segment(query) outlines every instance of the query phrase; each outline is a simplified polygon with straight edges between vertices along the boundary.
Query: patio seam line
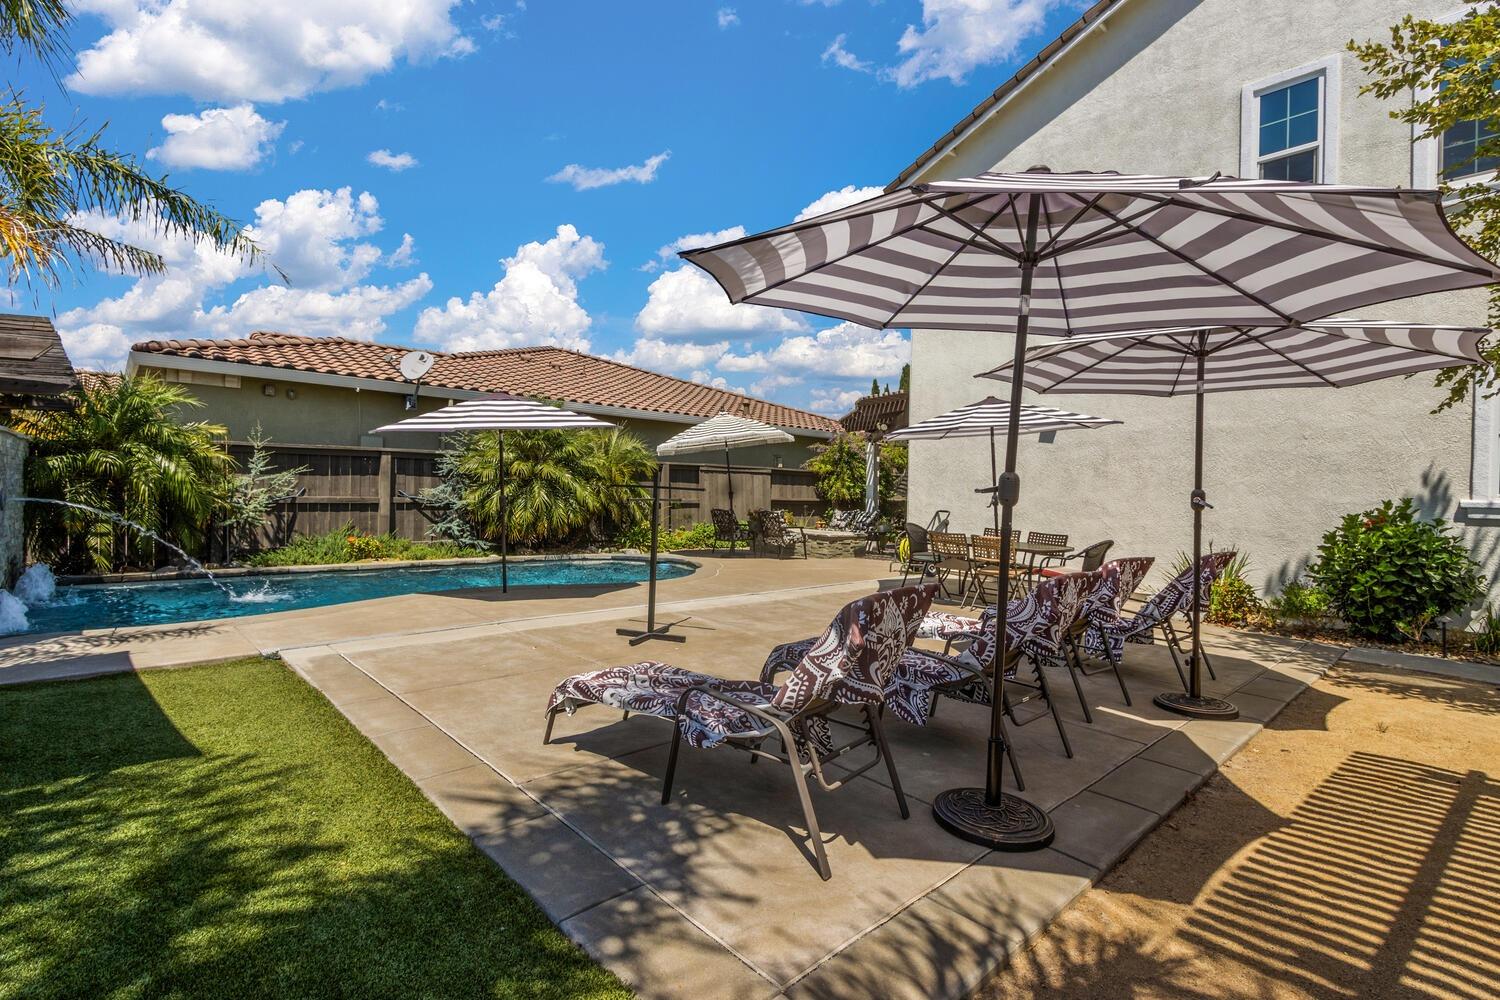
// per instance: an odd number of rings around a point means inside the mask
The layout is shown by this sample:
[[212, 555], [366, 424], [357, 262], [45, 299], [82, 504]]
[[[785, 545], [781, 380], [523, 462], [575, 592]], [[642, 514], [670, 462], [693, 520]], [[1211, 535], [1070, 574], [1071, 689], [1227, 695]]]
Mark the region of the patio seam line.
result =
[[[663, 904], [749, 968], [753, 972], [770, 983], [773, 988], [779, 991], [784, 989], [776, 979], [718, 936], [664, 896], [648, 881], [630, 867], [619, 860], [594, 839], [568, 821], [560, 812], [523, 785], [519, 784], [510, 776], [483, 757], [461, 739], [450, 733], [415, 706], [408, 703], [396, 692], [390, 689], [341, 652], [335, 650], [331, 650], [352, 667], [371, 679], [375, 683], [427, 720], [430, 725], [461, 747], [478, 761], [532, 800], [581, 840], [590, 846], [636, 881], [638, 885], [631, 888], [644, 887]], [[601, 900], [572, 914], [568, 919], [572, 919], [609, 900]], [[560, 930], [561, 920], [556, 923]], [[469, 836], [471, 843], [475, 839]], [[424, 798], [427, 792], [423, 791]], [[504, 868], [496, 863], [497, 867]]]
[[[438, 627], [376, 634], [354, 638], [318, 641], [295, 645], [280, 646], [264, 653], [273, 654], [326, 646], [331, 647], [376, 640], [438, 634], [448, 632], [504, 625], [513, 632], [614, 620], [638, 611], [638, 605], [632, 604], [618, 607], [507, 619], [485, 619]], [[771, 603], [779, 599], [776, 595], [794, 594], [807, 595], [868, 588], [872, 583], [878, 588], [879, 578], [767, 591], [748, 591], [711, 597], [689, 598], [657, 605], [658, 612], [665, 610], [705, 610], [731, 603]], [[258, 645], [251, 640], [250, 645], [258, 649]]]
[[586, 905], [557, 919], [556, 923], [559, 927], [564, 922], [571, 920], [596, 907], [605, 905], [623, 896], [628, 895], [640, 889], [645, 888], [654, 892], [649, 885], [643, 882], [637, 881], [637, 883], [629, 886], [600, 900]]

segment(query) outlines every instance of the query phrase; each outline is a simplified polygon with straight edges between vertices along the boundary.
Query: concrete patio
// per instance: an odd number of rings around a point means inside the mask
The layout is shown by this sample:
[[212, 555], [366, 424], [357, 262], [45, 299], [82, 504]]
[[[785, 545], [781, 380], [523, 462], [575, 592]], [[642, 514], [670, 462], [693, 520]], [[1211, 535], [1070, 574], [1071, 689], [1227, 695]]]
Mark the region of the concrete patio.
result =
[[[800, 810], [786, 770], [727, 751], [684, 751], [671, 804], [658, 802], [669, 731], [664, 721], [596, 708], [558, 719], [552, 745], [542, 745], [545, 698], [560, 677], [582, 670], [652, 657], [726, 677], [755, 677], [771, 644], [820, 632], [840, 605], [875, 586], [870, 561], [714, 560], [711, 572], [664, 586], [665, 610], [690, 615], [687, 645], [654, 643], [632, 649], [612, 630], [638, 616], [638, 596], [555, 601], [544, 615], [506, 601], [504, 620], [368, 638], [325, 627], [323, 642], [277, 645], [287, 662], [334, 703], [491, 857], [523, 885], [572, 938], [646, 997], [953, 997], [968, 991], [1112, 865], [1344, 651], [1289, 639], [1209, 632], [1218, 677], [1208, 692], [1233, 698], [1244, 714], [1235, 722], [1190, 722], [1152, 707], [1150, 696], [1177, 683], [1163, 647], [1130, 647], [1126, 674], [1136, 704], [1127, 708], [1108, 673], [1083, 682], [1096, 722], [1087, 726], [1064, 674], [1052, 678], [1077, 756], [1066, 759], [1049, 719], [1015, 730], [1028, 797], [1052, 812], [1059, 833], [1051, 849], [1029, 854], [997, 854], [952, 838], [935, 825], [926, 804], [943, 787], [981, 783], [987, 716], [984, 708], [945, 701], [929, 727], [888, 726], [913, 815], [902, 821], [882, 772], [872, 771], [833, 793], [813, 792], [834, 878], [822, 883], [811, 865]], [[283, 625], [293, 640], [307, 635], [307, 623]]]

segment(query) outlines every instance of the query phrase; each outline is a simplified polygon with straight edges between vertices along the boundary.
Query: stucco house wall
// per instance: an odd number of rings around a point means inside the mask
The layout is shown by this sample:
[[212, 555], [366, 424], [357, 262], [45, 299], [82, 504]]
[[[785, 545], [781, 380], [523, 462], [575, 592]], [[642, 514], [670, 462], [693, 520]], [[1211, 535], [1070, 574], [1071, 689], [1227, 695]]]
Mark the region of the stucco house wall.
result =
[[[1248, 174], [1241, 161], [1244, 87], [1316, 63], [1326, 71], [1328, 122], [1337, 126], [1324, 179], [1331, 182], [1432, 187], [1434, 168], [1427, 149], [1412, 150], [1410, 128], [1388, 118], [1388, 105], [1358, 93], [1363, 73], [1345, 47], [1349, 40], [1381, 37], [1406, 13], [1442, 17], [1462, 10], [1458, 2], [1415, 3], [1392, 0], [1127, 0], [913, 180], [926, 180], [1044, 164], [1058, 170], [1099, 169], [1162, 174]], [[1430, 415], [1440, 396], [1427, 375], [1341, 390], [1292, 390], [1214, 394], [1207, 397], [1206, 486], [1214, 509], [1205, 517], [1206, 537], [1249, 553], [1252, 581], [1272, 592], [1307, 565], [1323, 532], [1343, 514], [1405, 495], [1416, 496], [1426, 512], [1457, 521], [1492, 582], [1500, 575], [1500, 464], [1493, 460], [1500, 420], [1493, 401]], [[1129, 396], [1027, 394], [1028, 399], [1124, 420], [1124, 427], [1059, 434], [1052, 443], [1023, 438], [1018, 528], [1069, 532], [1079, 543], [1113, 537], [1116, 555], [1151, 554], [1163, 564], [1190, 545], [1192, 400]], [[914, 422], [1009, 387], [971, 376], [1011, 359], [1010, 336], [919, 330], [913, 332], [911, 417]], [[909, 507], [914, 521], [948, 508], [958, 530], [977, 531], [990, 520], [984, 499], [971, 492], [989, 477], [987, 443], [971, 441], [912, 442]], [[1396, 302], [1363, 312], [1368, 318], [1480, 324], [1486, 315], [1482, 290]]]

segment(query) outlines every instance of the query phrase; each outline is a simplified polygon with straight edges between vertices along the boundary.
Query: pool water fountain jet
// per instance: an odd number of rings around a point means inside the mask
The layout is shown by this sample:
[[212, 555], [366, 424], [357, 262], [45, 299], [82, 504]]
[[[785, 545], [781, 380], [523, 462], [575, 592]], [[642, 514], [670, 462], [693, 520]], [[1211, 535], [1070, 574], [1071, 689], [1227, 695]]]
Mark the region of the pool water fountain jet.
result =
[[144, 537], [149, 538], [179, 555], [193, 571], [200, 574], [231, 601], [241, 600], [240, 595], [216, 578], [203, 564], [180, 547], [168, 541], [140, 524], [115, 513], [79, 503], [48, 498], [35, 498], [24, 496], [7, 497], [0, 492], [0, 512], [9, 502], [45, 504], [76, 509], [98, 516], [132, 530]]

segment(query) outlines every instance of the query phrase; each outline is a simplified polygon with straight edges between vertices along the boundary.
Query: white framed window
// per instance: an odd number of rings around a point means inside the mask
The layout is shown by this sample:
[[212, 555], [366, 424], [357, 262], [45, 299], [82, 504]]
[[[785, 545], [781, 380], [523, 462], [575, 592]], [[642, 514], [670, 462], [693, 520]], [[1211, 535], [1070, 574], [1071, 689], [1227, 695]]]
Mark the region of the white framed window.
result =
[[1500, 394], [1490, 399], [1476, 398], [1474, 402], [1473, 425], [1473, 449], [1471, 465], [1471, 480], [1468, 499], [1460, 501], [1460, 508], [1482, 513], [1500, 514]]
[[1241, 126], [1241, 177], [1330, 183], [1336, 180], [1338, 159], [1338, 97], [1340, 93], [1340, 55], [1331, 56], [1245, 85], [1242, 89]]
[[[1459, 123], [1438, 136], [1414, 140], [1413, 146], [1411, 183], [1413, 187], [1430, 189], [1442, 182], [1459, 184], [1491, 175], [1500, 167], [1500, 157], [1476, 157], [1478, 146], [1484, 141], [1495, 136], [1500, 129], [1500, 123], [1470, 121]], [[1432, 19], [1438, 23], [1453, 23], [1465, 16], [1470, 8], [1462, 8]], [[1415, 100], [1425, 100], [1433, 96], [1430, 88], [1416, 92]], [[1500, 91], [1500, 77], [1493, 86]]]

